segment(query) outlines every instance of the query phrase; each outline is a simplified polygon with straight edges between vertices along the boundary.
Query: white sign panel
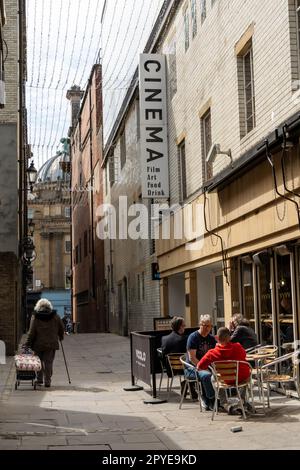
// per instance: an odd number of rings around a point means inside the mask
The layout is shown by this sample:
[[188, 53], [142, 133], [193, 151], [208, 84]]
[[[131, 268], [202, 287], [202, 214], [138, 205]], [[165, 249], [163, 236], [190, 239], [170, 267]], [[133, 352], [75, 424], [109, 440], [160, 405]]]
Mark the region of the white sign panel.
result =
[[142, 172], [142, 198], [165, 199], [169, 197], [169, 179], [168, 156], [167, 112], [166, 73], [166, 59], [164, 55], [152, 54], [141, 54], [140, 61], [140, 145]]

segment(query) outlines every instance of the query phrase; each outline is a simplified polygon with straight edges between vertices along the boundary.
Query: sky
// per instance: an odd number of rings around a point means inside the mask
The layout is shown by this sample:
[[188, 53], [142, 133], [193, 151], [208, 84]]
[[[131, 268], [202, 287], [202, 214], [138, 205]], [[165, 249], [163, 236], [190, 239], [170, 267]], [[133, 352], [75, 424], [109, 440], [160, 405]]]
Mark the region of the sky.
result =
[[37, 169], [60, 148], [60, 139], [66, 136], [70, 123], [70, 105], [66, 97], [67, 90], [74, 84], [79, 85], [84, 90], [93, 65], [100, 56], [103, 66], [104, 136], [106, 141], [112, 127], [123, 99], [130, 85], [131, 79], [138, 64], [139, 53], [143, 50], [164, 0], [27, 0], [27, 83], [28, 141], [31, 145]]

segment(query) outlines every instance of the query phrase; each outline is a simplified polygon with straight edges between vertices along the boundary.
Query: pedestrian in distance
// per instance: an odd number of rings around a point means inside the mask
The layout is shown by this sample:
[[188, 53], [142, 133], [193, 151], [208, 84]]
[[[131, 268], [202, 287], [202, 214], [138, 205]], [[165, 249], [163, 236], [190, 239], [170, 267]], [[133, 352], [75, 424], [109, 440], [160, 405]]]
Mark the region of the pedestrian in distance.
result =
[[40, 299], [36, 305], [31, 319], [26, 346], [30, 347], [40, 358], [42, 365], [42, 369], [37, 375], [37, 385], [45, 385], [48, 389], [51, 385], [51, 380], [53, 372], [53, 364], [55, 353], [59, 348], [59, 341], [62, 341], [64, 337], [64, 326], [62, 320], [53, 309], [52, 304], [46, 299]]

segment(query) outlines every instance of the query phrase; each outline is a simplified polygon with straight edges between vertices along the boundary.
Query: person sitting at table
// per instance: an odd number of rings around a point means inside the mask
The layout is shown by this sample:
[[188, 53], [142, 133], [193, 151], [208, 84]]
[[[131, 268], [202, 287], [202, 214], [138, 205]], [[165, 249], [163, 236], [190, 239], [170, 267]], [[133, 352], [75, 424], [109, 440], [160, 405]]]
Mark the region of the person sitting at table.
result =
[[[238, 343], [232, 343], [229, 329], [225, 327], [220, 327], [217, 333], [218, 343], [215, 348], [208, 351], [197, 364], [197, 369], [201, 372], [207, 371], [208, 367], [214, 362], [219, 361], [246, 361], [246, 350]], [[249, 379], [251, 371], [247, 364], [239, 364], [238, 373], [238, 382], [240, 383]], [[238, 414], [239, 412], [237, 407], [229, 407], [226, 402], [226, 397], [225, 393], [220, 394], [220, 406], [226, 409], [229, 414]], [[242, 400], [245, 400], [246, 386], [241, 391]], [[248, 411], [252, 411], [252, 407], [249, 403], [245, 403], [246, 408]], [[232, 381], [225, 381], [228, 385], [235, 383]], [[212, 378], [212, 384], [215, 384], [214, 378]]]
[[[165, 357], [169, 354], [176, 353], [180, 353], [184, 354], [186, 350], [187, 339], [187, 335], [185, 335], [185, 321], [183, 317], [174, 316], [171, 321], [171, 325], [172, 331], [171, 333], [162, 337], [162, 344], [161, 348], [163, 359], [163, 364], [169, 376], [171, 376], [171, 373], [168, 361]], [[191, 385], [191, 394], [193, 399], [197, 399], [198, 397], [197, 393], [193, 384], [189, 384]], [[181, 392], [183, 391], [185, 384], [184, 379], [181, 383]]]
[[171, 325], [172, 331], [171, 333], [162, 337], [162, 344], [161, 348], [164, 356], [171, 353], [184, 353], [186, 351], [187, 337], [184, 333], [185, 331], [185, 323], [184, 318], [176, 316], [175, 315], [171, 321]]
[[[195, 366], [196, 366], [201, 358], [205, 355], [207, 351], [215, 347], [217, 341], [211, 333], [212, 327], [212, 321], [210, 315], [200, 315], [199, 329], [189, 335], [187, 342], [187, 362]], [[211, 383], [211, 373], [206, 370], [197, 372], [202, 386], [202, 406], [207, 411], [213, 408], [215, 393]], [[195, 378], [194, 370], [186, 368], [185, 371], [185, 375], [190, 378]]]
[[250, 326], [250, 324], [248, 320], [244, 318], [241, 314], [237, 313], [238, 314], [233, 315], [230, 323], [229, 328], [231, 335], [231, 343], [240, 343], [244, 349], [248, 349], [254, 347], [258, 345], [258, 339], [256, 334], [254, 330]]

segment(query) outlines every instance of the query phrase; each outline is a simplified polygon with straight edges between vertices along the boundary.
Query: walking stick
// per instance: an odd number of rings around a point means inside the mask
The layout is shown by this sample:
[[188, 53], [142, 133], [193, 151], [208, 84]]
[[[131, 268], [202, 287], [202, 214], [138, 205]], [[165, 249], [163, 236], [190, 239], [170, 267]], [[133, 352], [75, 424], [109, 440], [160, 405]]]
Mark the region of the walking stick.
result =
[[62, 346], [62, 341], [60, 341], [60, 343], [62, 350], [63, 355], [65, 364], [68, 377], [69, 383], [70, 385], [71, 383], [70, 377], [68, 369], [65, 355], [63, 345]]

